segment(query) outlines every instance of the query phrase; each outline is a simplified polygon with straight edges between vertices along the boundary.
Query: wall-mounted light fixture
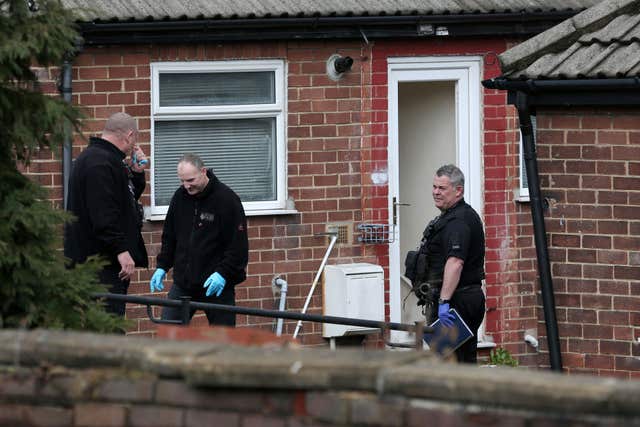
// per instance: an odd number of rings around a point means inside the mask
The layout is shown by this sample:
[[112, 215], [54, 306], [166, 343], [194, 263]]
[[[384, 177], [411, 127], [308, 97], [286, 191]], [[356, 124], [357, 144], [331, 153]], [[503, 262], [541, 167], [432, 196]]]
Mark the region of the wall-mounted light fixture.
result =
[[328, 58], [327, 63], [327, 74], [330, 79], [336, 81], [342, 78], [344, 73], [351, 70], [353, 63], [353, 59], [348, 56], [342, 56], [338, 54], [333, 54]]

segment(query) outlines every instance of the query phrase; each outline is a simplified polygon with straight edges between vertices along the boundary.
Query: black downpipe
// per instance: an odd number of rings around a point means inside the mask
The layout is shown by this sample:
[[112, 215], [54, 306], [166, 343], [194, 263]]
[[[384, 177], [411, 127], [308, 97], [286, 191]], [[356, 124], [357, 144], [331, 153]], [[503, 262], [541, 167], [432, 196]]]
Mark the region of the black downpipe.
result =
[[[63, 180], [63, 206], [65, 210], [67, 208], [68, 192], [68, 183], [71, 169], [72, 159], [72, 144], [71, 127], [69, 123], [67, 122], [64, 129], [63, 152], [62, 158]], [[62, 70], [61, 81], [59, 89], [65, 101], [71, 104], [72, 98], [72, 54], [67, 54], [62, 66]]]
[[562, 364], [552, 278], [551, 274], [542, 203], [536, 153], [535, 140], [531, 119], [531, 114], [526, 93], [518, 91], [516, 101], [523, 143], [523, 156], [525, 161], [529, 190], [530, 201], [538, 266], [540, 278], [542, 299], [551, 369], [555, 371], [562, 371]]

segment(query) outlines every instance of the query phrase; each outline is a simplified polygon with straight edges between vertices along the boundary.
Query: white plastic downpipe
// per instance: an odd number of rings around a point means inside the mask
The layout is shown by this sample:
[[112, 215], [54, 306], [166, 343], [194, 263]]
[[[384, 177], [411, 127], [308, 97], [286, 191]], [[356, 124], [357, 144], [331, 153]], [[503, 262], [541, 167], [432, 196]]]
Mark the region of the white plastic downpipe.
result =
[[[303, 314], [306, 313], [308, 307], [316, 286], [319, 279], [322, 273], [329, 256], [337, 240], [338, 236], [337, 232], [324, 233], [331, 236], [331, 240], [323, 259], [317, 273], [315, 277], [311, 288], [307, 297], [301, 313]], [[302, 320], [299, 320], [296, 326], [293, 336], [294, 340], [296, 338], [302, 326]]]
[[[279, 311], [285, 311], [286, 294], [287, 294], [288, 285], [286, 281], [278, 276], [276, 276], [273, 281], [273, 285], [279, 289], [280, 294]], [[277, 322], [276, 333], [277, 336], [281, 336], [283, 327], [283, 318], [278, 318]]]

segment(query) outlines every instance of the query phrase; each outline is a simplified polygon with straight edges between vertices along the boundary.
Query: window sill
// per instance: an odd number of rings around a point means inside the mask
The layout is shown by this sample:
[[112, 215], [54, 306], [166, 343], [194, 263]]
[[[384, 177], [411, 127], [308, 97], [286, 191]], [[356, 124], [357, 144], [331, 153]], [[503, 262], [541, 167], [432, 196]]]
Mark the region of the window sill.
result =
[[300, 213], [295, 209], [275, 209], [273, 210], [262, 210], [246, 211], [245, 214], [248, 217], [253, 216], [257, 216], [280, 215], [294, 215]]
[[477, 348], [480, 349], [488, 348], [492, 348], [496, 347], [496, 344], [494, 342], [488, 341], [483, 341], [479, 340], [477, 344]]
[[[294, 209], [289, 209], [287, 210], [283, 209], [279, 210], [276, 209], [272, 210], [262, 210], [246, 211], [245, 213], [246, 217], [261, 216], [291, 215], [300, 213]], [[166, 216], [164, 213], [159, 215], [149, 215], [145, 216], [145, 220], [151, 222], [164, 221]]]
[[526, 203], [530, 202], [530, 197], [528, 193], [528, 191], [516, 191], [514, 192], [515, 200], [517, 203]]

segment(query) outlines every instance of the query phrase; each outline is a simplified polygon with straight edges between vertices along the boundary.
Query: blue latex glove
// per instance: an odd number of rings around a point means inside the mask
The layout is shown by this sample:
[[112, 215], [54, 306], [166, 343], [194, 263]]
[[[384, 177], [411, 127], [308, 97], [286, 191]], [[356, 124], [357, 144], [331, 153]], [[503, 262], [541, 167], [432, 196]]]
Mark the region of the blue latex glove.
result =
[[141, 167], [147, 164], [149, 160], [145, 159], [137, 160], [137, 155], [134, 153], [132, 157], [132, 161], [133, 163], [137, 163], [138, 166]]
[[226, 281], [218, 272], [214, 272], [205, 282], [203, 286], [205, 289], [207, 287], [206, 296], [210, 296], [215, 293], [215, 296], [218, 297], [220, 296], [224, 288]]
[[158, 291], [164, 290], [163, 281], [166, 276], [166, 272], [165, 270], [161, 268], [157, 268], [152, 277], [150, 283], [150, 292], [152, 293]]
[[454, 318], [453, 314], [449, 313], [450, 307], [449, 303], [443, 303], [439, 304], [438, 311], [438, 317], [442, 325], [446, 327], [451, 327], [454, 323]]

